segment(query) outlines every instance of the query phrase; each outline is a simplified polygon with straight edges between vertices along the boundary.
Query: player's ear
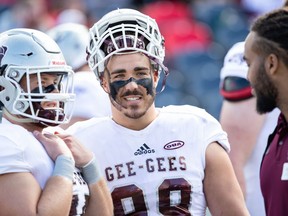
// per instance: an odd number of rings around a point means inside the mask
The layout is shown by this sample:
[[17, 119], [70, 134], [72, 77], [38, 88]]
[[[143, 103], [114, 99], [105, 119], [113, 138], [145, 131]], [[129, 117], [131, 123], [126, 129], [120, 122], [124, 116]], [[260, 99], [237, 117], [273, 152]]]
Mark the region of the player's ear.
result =
[[151, 64], [151, 65], [153, 76], [154, 83], [158, 83], [158, 82], [160, 78], [159, 69], [159, 65], [157, 64]]
[[277, 71], [279, 64], [279, 58], [274, 54], [272, 53], [268, 55], [265, 60], [265, 67], [266, 71], [272, 75], [273, 74]]
[[106, 93], [107, 93], [111, 92], [109, 90], [109, 83], [107, 82], [107, 78], [104, 77], [105, 71], [102, 76], [100, 78], [100, 84], [103, 89]]

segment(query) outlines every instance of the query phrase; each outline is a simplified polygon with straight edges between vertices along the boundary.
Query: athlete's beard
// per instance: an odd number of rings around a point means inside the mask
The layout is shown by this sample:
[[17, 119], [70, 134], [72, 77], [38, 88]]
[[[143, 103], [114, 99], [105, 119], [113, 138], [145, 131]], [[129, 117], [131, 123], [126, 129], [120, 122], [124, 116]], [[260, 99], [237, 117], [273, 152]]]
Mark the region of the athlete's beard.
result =
[[125, 116], [132, 119], [138, 119], [144, 116], [149, 108], [150, 108], [153, 103], [154, 99], [151, 97], [148, 98], [150, 99], [145, 102], [145, 107], [141, 109], [139, 109], [139, 106], [133, 106], [125, 107], [121, 106], [123, 107], [122, 111]]
[[257, 81], [253, 87], [255, 91], [256, 97], [256, 102], [257, 100], [256, 107], [257, 111], [259, 114], [263, 114], [269, 112], [271, 112], [277, 105], [278, 90], [277, 89], [266, 73], [265, 68], [263, 63], [262, 63], [257, 72], [256, 79]]
[[[123, 84], [119, 84], [119, 82], [116, 82], [110, 83], [110, 91], [111, 91], [109, 95], [113, 106], [118, 110], [122, 112], [125, 116], [129, 118], [136, 119], [140, 118], [145, 115], [147, 111], [152, 105], [155, 99], [155, 93], [156, 89], [154, 88], [153, 87], [153, 83], [152, 78], [147, 79], [137, 80], [130, 78], [131, 79], [124, 81], [119, 81], [124, 83]], [[119, 97], [119, 90], [127, 84], [130, 82], [136, 82], [138, 86], [139, 85], [140, 85], [146, 89], [146, 91], [144, 97], [146, 98], [145, 102], [144, 107], [139, 108], [139, 106], [137, 105], [126, 106], [122, 103], [121, 102], [117, 96]], [[144, 94], [136, 89], [133, 91], [127, 91], [120, 96], [124, 97], [122, 96], [137, 95], [143, 95]]]

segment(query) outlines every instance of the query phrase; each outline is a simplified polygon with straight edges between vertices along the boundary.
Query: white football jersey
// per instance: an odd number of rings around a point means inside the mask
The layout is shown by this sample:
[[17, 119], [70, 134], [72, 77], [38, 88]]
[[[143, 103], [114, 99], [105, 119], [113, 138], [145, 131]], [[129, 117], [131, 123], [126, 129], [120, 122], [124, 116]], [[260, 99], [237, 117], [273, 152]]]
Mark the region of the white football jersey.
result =
[[[52, 174], [54, 167], [54, 163], [48, 155], [45, 149], [41, 143], [35, 138], [33, 134], [22, 127], [11, 123], [2, 117], [2, 123], [0, 123], [0, 175], [3, 174], [17, 172], [30, 172], [35, 178], [43, 190], [47, 181]], [[82, 215], [85, 210], [86, 201], [89, 195], [89, 191], [88, 187], [81, 174], [79, 170], [75, 168], [73, 182], [73, 197], [70, 215]]]
[[205, 151], [208, 145], [212, 142], [217, 141], [228, 151], [230, 150], [227, 136], [216, 119], [203, 110], [195, 107], [184, 105], [186, 106], [170, 106], [159, 109], [160, 113], [156, 119], [148, 126], [144, 129], [139, 131], [131, 130], [117, 124], [110, 117], [94, 118], [87, 121], [77, 123], [68, 129], [68, 133], [72, 133], [85, 145], [93, 151], [100, 165], [102, 172], [106, 179], [112, 195], [115, 215], [124, 215], [136, 213], [146, 215], [205, 215], [206, 207], [206, 203], [203, 188], [203, 184], [205, 164]]

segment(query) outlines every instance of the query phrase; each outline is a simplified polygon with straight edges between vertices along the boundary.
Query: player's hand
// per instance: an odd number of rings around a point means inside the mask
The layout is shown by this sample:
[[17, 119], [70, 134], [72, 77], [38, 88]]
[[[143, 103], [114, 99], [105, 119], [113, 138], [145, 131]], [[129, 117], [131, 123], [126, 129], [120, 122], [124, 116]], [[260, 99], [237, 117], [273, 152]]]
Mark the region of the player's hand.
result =
[[74, 158], [76, 167], [81, 168], [93, 159], [93, 153], [81, 144], [76, 138], [71, 135], [68, 134], [55, 132], [55, 136], [56, 135], [64, 141], [72, 153], [72, 154]]
[[53, 161], [55, 161], [59, 155], [64, 155], [73, 158], [72, 154], [70, 150], [62, 139], [55, 135], [50, 133], [42, 133], [38, 131], [33, 131], [33, 134], [38, 141], [40, 141]]

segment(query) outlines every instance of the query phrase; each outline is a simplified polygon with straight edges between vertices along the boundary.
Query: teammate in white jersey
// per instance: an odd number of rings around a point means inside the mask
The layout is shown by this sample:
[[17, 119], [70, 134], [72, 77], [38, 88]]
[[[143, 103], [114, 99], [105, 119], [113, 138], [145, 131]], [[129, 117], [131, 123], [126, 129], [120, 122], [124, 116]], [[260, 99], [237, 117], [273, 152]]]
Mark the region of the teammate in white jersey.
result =
[[94, 117], [111, 116], [111, 107], [108, 95], [104, 91], [97, 80], [94, 74], [90, 69], [86, 60], [86, 48], [89, 41], [89, 32], [87, 27], [83, 25], [74, 23], [65, 23], [56, 26], [48, 31], [47, 34], [53, 38], [60, 48], [68, 65], [70, 65], [75, 73], [74, 78], [74, 91], [76, 96], [73, 114], [69, 123], [60, 125], [62, 128], [66, 128], [76, 122], [86, 120]]
[[264, 203], [262, 194], [261, 194], [259, 173], [260, 171], [260, 165], [267, 143], [268, 137], [275, 127], [280, 113], [279, 109], [275, 109], [270, 113], [266, 115], [261, 115], [257, 113], [255, 108], [256, 104], [256, 99], [251, 92], [251, 87], [246, 78], [247, 76], [248, 68], [247, 64], [243, 58], [244, 54], [244, 46], [245, 42], [240, 42], [233, 45], [225, 57], [223, 67], [221, 70], [221, 80], [220, 91], [224, 99], [221, 110], [220, 118], [220, 122], [223, 128], [228, 134], [229, 141], [231, 145], [230, 157], [238, 180], [242, 189], [246, 201], [247, 207], [251, 216], [265, 215]]
[[108, 183], [113, 199], [115, 215], [205, 215], [207, 205], [213, 215], [248, 215], [241, 189], [238, 183], [228, 156], [229, 146], [226, 134], [221, 128], [220, 124], [210, 115], [203, 110], [192, 106], [170, 106], [158, 109], [154, 105], [156, 89], [161, 71], [164, 72], [164, 81], [169, 72], [163, 64], [165, 52], [164, 47], [164, 40], [155, 21], [149, 17], [135, 10], [129, 9], [118, 9], [107, 14], [90, 29], [90, 42], [88, 48], [88, 61], [91, 68], [95, 73], [105, 91], [109, 94], [112, 105], [112, 117], [95, 118], [87, 121], [77, 123], [68, 129], [68, 133], [74, 134], [78, 140], [94, 152]]
[[113, 207], [110, 194], [104, 180], [97, 169], [97, 165], [92, 152], [83, 147], [70, 151], [65, 142], [53, 134], [42, 133], [46, 127], [65, 123], [69, 121], [75, 96], [73, 92], [73, 71], [66, 64], [60, 49], [52, 39], [40, 31], [22, 28], [7, 31], [0, 34], [0, 144], [0, 215], [51, 215], [55, 216], [76, 215], [111, 215]]

